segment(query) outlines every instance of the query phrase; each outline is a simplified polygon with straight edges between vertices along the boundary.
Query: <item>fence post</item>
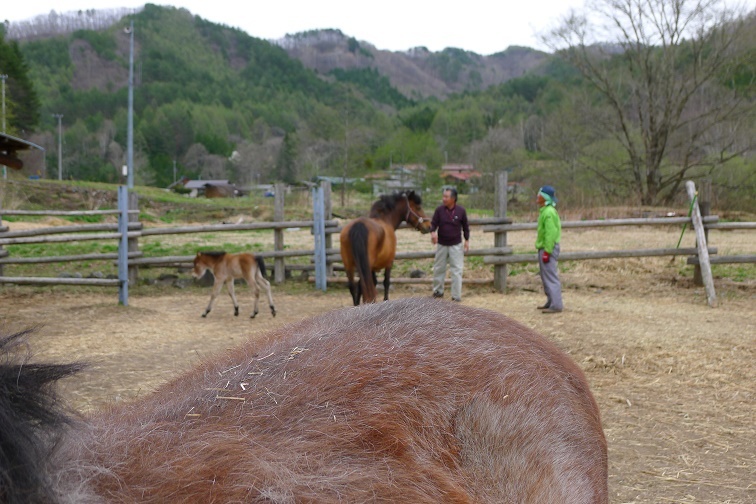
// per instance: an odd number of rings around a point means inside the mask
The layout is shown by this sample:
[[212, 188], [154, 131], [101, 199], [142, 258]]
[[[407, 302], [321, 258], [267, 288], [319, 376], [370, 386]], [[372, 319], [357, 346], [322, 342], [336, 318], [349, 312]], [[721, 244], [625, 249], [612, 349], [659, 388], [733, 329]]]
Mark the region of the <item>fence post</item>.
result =
[[118, 255], [119, 302], [122, 306], [128, 306], [128, 288], [130, 272], [128, 265], [128, 252], [129, 248], [128, 231], [130, 197], [127, 186], [121, 184], [118, 188], [118, 207], [119, 211], [118, 228], [121, 235], [119, 242]]
[[[274, 186], [274, 222], [282, 222], [284, 219], [284, 209], [285, 195], [284, 197], [285, 185], [282, 183], [276, 183]], [[276, 257], [274, 261], [274, 282], [279, 284], [285, 282], [285, 262], [283, 257]], [[278, 252], [284, 250], [284, 238], [283, 229], [274, 229], [274, 250]]]
[[[699, 189], [698, 202], [702, 217], [709, 216], [711, 211], [711, 179], [705, 178], [700, 181]], [[701, 270], [700, 262], [694, 266], [694, 285], [699, 286], [704, 286], [703, 276]], [[708, 229], [704, 229], [704, 234], [707, 244], [708, 242]]]
[[[0, 233], [8, 232], [9, 227], [2, 225], [2, 209], [3, 197], [5, 193], [8, 189], [7, 184], [3, 184], [2, 191], [0, 191]], [[0, 263], [0, 276], [4, 276], [4, 265]], [[2, 257], [2, 253], [3, 249], [2, 245], [0, 245], [0, 257]]]
[[[332, 187], [330, 181], [322, 181], [320, 185], [323, 191], [324, 211], [324, 220], [332, 220], [333, 217], [332, 212]], [[330, 233], [325, 235], [325, 247], [326, 251], [332, 249], [332, 245], [333, 235]], [[326, 262], [326, 276], [333, 276], [334, 272], [334, 268], [333, 263]]]
[[[128, 210], [138, 210], [139, 206], [138, 201], [138, 194], [133, 190], [128, 193]], [[129, 264], [128, 269], [128, 280], [131, 285], [136, 285], [138, 280], [138, 266]], [[128, 252], [138, 252], [139, 250], [138, 238], [134, 237], [130, 237], [128, 240]], [[139, 222], [139, 215], [128, 213], [128, 222]]]
[[314, 246], [315, 278], [315, 287], [319, 290], [326, 291], [326, 260], [325, 237], [325, 218], [324, 191], [322, 187], [313, 187], [312, 191], [313, 197], [313, 224]]
[[[508, 175], [506, 171], [496, 172], [495, 189], [494, 216], [504, 218], [507, 212], [508, 184]], [[499, 292], [504, 292], [506, 288], [507, 268], [506, 264], [494, 265], [494, 288]], [[494, 247], [498, 248], [507, 246], [507, 232], [496, 232], [494, 235]]]
[[698, 254], [699, 262], [707, 296], [708, 303], [710, 307], [716, 307], [717, 304], [710, 261], [701, 213], [696, 196], [695, 184], [691, 181], [686, 181], [686, 188], [689, 198], [693, 203], [693, 207], [691, 215], [693, 224], [696, 234]]

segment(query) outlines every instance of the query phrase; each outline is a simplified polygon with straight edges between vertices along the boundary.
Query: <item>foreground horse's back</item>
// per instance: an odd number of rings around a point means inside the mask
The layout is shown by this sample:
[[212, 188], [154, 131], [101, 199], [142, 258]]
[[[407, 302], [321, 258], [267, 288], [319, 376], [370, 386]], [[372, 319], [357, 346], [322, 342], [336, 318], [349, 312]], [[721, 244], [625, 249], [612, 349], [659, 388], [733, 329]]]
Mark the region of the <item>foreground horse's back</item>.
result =
[[603, 503], [607, 502], [607, 453], [598, 410], [581, 369], [544, 337], [499, 314], [429, 299], [408, 299], [341, 310], [285, 327], [216, 358], [165, 386], [154, 395], [92, 417], [86, 426], [75, 430], [55, 454], [52, 479], [60, 495], [84, 491], [110, 502], [308, 502]]

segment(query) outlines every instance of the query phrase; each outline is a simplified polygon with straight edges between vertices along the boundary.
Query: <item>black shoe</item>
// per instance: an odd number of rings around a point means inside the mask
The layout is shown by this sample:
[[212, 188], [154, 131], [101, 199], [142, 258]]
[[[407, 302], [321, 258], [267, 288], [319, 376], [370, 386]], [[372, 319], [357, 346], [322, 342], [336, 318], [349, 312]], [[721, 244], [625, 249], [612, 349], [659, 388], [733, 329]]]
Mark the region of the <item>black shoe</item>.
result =
[[542, 310], [547, 309], [551, 306], [548, 303], [537, 307], [538, 310]]
[[451, 300], [455, 302], [461, 302], [461, 299], [459, 298], [455, 298], [453, 296]]
[[443, 297], [443, 293], [435, 292], [434, 290], [433, 294], [433, 298], [441, 298]]
[[547, 308], [543, 310], [542, 309], [542, 313], [547, 314], [560, 313], [563, 311], [560, 309]]

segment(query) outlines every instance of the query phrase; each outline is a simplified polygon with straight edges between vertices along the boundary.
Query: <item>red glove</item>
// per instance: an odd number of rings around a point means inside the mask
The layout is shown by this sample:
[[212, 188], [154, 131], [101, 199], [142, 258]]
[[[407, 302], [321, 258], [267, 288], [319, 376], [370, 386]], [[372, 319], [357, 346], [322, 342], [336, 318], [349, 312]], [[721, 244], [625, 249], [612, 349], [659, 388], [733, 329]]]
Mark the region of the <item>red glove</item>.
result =
[[548, 252], [544, 251], [543, 251], [542, 255], [542, 259], [544, 263], [545, 263], [549, 262], [550, 256]]

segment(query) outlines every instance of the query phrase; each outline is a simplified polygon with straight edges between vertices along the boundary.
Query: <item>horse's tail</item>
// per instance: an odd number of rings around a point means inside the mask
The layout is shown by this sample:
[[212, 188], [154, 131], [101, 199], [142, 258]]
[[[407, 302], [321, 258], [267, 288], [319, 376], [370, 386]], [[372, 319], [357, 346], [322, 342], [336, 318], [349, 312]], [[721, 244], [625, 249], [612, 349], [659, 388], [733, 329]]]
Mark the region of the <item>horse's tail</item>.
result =
[[369, 263], [368, 252], [368, 238], [369, 232], [367, 226], [362, 222], [356, 222], [351, 227], [348, 234], [352, 249], [353, 258], [360, 277], [360, 282], [363, 299], [367, 302], [371, 302], [375, 300], [376, 296], [376, 288], [372, 280], [372, 271]]
[[259, 257], [255, 256], [255, 260], [262, 276], [262, 277], [267, 279], [267, 273], [265, 263], [263, 257]]
[[22, 339], [33, 330], [28, 330], [7, 336], [0, 336], [0, 501], [7, 503], [28, 503], [55, 502], [57, 498], [47, 474], [39, 469], [47, 464], [51, 451], [63, 429], [70, 421], [60, 404], [54, 389], [55, 382], [80, 370], [83, 366], [79, 364], [58, 365], [28, 363], [29, 356]]

